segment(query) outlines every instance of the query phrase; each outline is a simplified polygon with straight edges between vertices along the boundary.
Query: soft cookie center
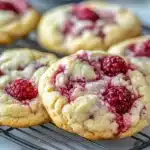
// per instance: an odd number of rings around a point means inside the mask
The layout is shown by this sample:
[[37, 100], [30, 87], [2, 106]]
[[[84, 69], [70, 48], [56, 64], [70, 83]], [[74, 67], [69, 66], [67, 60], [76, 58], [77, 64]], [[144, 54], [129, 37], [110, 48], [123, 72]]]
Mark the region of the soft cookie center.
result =
[[[62, 95], [66, 96], [67, 94], [67, 98], [70, 100], [68, 101], [72, 100], [71, 94], [72, 94], [77, 87], [81, 89], [79, 90], [86, 90], [85, 86], [89, 83], [95, 83], [105, 79], [104, 78], [108, 79], [107, 80], [107, 82], [109, 82], [111, 81], [111, 77], [113, 77], [119, 74], [126, 74], [129, 68], [130, 69], [126, 63], [121, 57], [117, 56], [108, 56], [100, 58], [99, 58], [96, 60], [90, 60], [87, 53], [83, 53], [85, 54], [79, 55], [78, 54], [77, 59], [82, 63], [86, 62], [89, 66], [91, 66], [93, 70], [95, 73], [95, 78], [89, 80], [84, 77], [76, 78], [78, 79], [73, 79], [71, 75], [70, 75], [65, 83], [65, 85], [58, 87], [58, 88]], [[63, 74], [64, 74], [65, 70], [65, 66], [59, 66], [58, 70], [55, 73], [52, 80], [53, 84], [56, 84], [56, 79], [58, 75]]]

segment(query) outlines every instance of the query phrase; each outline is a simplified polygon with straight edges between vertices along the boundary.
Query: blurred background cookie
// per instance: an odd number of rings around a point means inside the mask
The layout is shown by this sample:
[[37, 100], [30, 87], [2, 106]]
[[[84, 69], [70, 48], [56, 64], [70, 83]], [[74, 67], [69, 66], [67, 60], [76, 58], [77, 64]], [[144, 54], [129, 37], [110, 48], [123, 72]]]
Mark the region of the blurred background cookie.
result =
[[84, 3], [66, 5], [55, 8], [47, 12], [42, 18], [38, 28], [38, 40], [42, 46], [48, 49], [58, 53], [66, 54], [70, 54], [82, 49], [96, 50], [97, 49], [106, 49], [112, 45], [126, 39], [137, 36], [141, 34], [141, 25], [139, 20], [130, 10], [121, 8], [119, 6], [96, 2], [82, 2]]
[[8, 44], [12, 42], [16, 39], [22, 38], [22, 37], [27, 35], [34, 29], [35, 29], [39, 21], [40, 17], [40, 15], [38, 11], [37, 11], [29, 4], [24, 0], [0, 0], [0, 39], [0, 44]]
[[116, 55], [119, 55], [127, 57], [129, 60], [130, 61], [144, 73], [146, 77], [150, 84], [150, 37], [148, 34], [147, 36], [143, 36], [139, 37], [124, 41], [111, 47], [109, 50], [109, 53]]

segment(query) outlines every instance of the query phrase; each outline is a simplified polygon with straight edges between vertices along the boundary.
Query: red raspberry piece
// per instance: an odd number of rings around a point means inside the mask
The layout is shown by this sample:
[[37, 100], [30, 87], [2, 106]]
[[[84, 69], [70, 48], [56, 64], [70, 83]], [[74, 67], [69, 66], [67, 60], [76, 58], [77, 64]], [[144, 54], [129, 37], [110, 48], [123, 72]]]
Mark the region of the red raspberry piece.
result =
[[135, 56], [139, 56], [144, 57], [145, 56], [146, 57], [150, 57], [150, 40], [147, 40], [147, 41], [140, 43], [136, 44], [132, 44], [128, 46], [128, 49], [133, 52], [134, 57]]
[[80, 79], [78, 79], [74, 80], [69, 77], [68, 80], [64, 85], [65, 86], [59, 87], [61, 86], [56, 86], [56, 79], [57, 75], [61, 74], [59, 73], [64, 73], [65, 69], [65, 67], [63, 66], [59, 66], [58, 70], [56, 71], [52, 78], [52, 81], [51, 81], [56, 87], [59, 92], [68, 99], [69, 102], [71, 102], [72, 98], [71, 96], [73, 91], [76, 86], [80, 86], [80, 88], [85, 89], [85, 84], [86, 82], [84, 78]]
[[58, 70], [56, 71], [52, 78], [52, 83], [55, 84], [56, 82], [56, 78], [58, 74], [63, 73], [64, 73], [65, 69], [65, 67], [63, 66], [59, 66]]
[[72, 8], [72, 14], [76, 16], [79, 20], [89, 20], [93, 22], [97, 21], [99, 18], [98, 14], [90, 9], [91, 8], [88, 8], [82, 5], [74, 5]]
[[128, 68], [127, 67], [127, 66], [126, 62], [123, 60], [124, 59], [118, 56], [107, 56], [105, 57], [104, 57], [101, 63], [101, 68], [104, 73], [105, 74], [109, 76], [114, 76], [120, 73], [126, 73]]
[[113, 86], [105, 90], [104, 94], [103, 92], [104, 100], [105, 101], [111, 106], [109, 107], [113, 109], [111, 110], [113, 110], [117, 113], [119, 114], [123, 114], [128, 112], [132, 106], [133, 102], [135, 101], [135, 97], [129, 90], [124, 87], [118, 86]]
[[1, 69], [0, 71], [0, 76], [3, 76], [4, 74]]
[[9, 86], [6, 86], [5, 90], [7, 93], [8, 94], [16, 99], [20, 101], [29, 100], [30, 100], [36, 97], [38, 93], [37, 87], [36, 89], [34, 85], [33, 87], [33, 85], [30, 81], [23, 79], [18, 79], [16, 80], [8, 85]]
[[66, 35], [70, 33], [71, 33], [73, 25], [73, 23], [69, 20], [67, 20], [63, 26], [62, 31], [63, 34]]
[[19, 13], [18, 9], [11, 3], [9, 2], [4, 1], [0, 1], [0, 10], [3, 10], [12, 11], [16, 13]]
[[73, 91], [76, 87], [76, 86], [80, 86], [81, 89], [80, 90], [82, 89], [83, 91], [85, 88], [85, 86], [86, 82], [84, 78], [82, 79], [73, 80], [69, 79], [68, 81], [65, 85], [64, 87], [57, 87], [60, 92], [63, 96], [67, 97], [68, 101], [71, 102], [73, 100], [71, 96]]

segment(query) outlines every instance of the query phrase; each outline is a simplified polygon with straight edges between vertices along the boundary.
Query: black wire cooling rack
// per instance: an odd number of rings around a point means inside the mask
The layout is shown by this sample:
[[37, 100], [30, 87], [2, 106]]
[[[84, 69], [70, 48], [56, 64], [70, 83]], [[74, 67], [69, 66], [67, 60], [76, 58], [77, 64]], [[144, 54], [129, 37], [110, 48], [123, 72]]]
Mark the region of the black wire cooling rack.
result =
[[[73, 135], [55, 127], [55, 126], [51, 124], [46, 124], [48, 125], [42, 125], [38, 127], [32, 127], [24, 129], [4, 128], [0, 128], [0, 136], [9, 140], [16, 143], [26, 149], [33, 150], [111, 150], [111, 149], [115, 150], [141, 150], [149, 146], [150, 144], [150, 136], [144, 133], [140, 132], [135, 136], [133, 136], [130, 138], [125, 139], [117, 141], [113, 141], [107, 141], [107, 146], [106, 143], [96, 142], [90, 141], [76, 135]], [[124, 147], [123, 143], [126, 144], [124, 143], [129, 144], [127, 148]], [[115, 144], [112, 148], [112, 142]], [[132, 145], [127, 142], [131, 141]], [[121, 145], [119, 146], [118, 147], [120, 141]]]

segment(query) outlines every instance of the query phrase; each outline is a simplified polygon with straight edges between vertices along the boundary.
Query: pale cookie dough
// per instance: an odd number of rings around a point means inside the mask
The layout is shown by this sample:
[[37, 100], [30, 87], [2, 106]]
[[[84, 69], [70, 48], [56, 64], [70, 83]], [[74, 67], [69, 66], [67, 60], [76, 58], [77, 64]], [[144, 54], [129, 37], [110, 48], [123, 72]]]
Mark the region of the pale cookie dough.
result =
[[109, 53], [114, 54], [121, 55], [126, 57], [139, 69], [144, 73], [146, 77], [150, 84], [150, 37], [148, 34], [147, 36], [143, 36], [131, 39], [132, 40], [127, 40], [118, 44], [117, 44], [113, 46], [109, 49]]
[[78, 4], [72, 4], [59, 7], [49, 11], [43, 16], [39, 24], [38, 29], [38, 39], [40, 44], [44, 47], [50, 50], [58, 53], [67, 54], [71, 54], [79, 50], [84, 49], [95, 50], [102, 49], [106, 49], [112, 45], [119, 42], [132, 37], [135, 37], [141, 34], [141, 26], [140, 22], [136, 16], [128, 9], [120, 8], [119, 6], [106, 4], [97, 2], [86, 2]]
[[0, 0], [0, 39], [0, 44], [8, 44], [14, 41], [15, 40], [27, 35], [29, 33], [36, 27], [40, 19], [40, 15], [39, 12], [38, 12], [23, 0]]
[[131, 136], [135, 133], [142, 130], [145, 127], [149, 125], [150, 121], [150, 87], [146, 80], [144, 75], [139, 71], [135, 68], [132, 68], [130, 63], [122, 58], [118, 56], [114, 56], [103, 52], [97, 51], [89, 52], [91, 51], [81, 51], [75, 54], [64, 58], [53, 64], [42, 76], [39, 83], [39, 93], [42, 99], [42, 101], [50, 116], [53, 122], [59, 127], [70, 132], [75, 133], [88, 139], [93, 140], [106, 139], [121, 138]]
[[0, 125], [4, 125], [14, 127], [27, 127], [37, 125], [51, 121], [46, 111], [41, 102], [41, 98], [39, 97], [38, 90], [38, 85], [39, 79], [41, 76], [51, 64], [57, 61], [57, 58], [53, 54], [45, 53], [34, 50], [19, 48], [21, 49], [11, 49], [2, 53], [0, 56]]

